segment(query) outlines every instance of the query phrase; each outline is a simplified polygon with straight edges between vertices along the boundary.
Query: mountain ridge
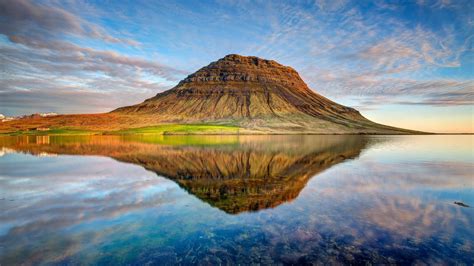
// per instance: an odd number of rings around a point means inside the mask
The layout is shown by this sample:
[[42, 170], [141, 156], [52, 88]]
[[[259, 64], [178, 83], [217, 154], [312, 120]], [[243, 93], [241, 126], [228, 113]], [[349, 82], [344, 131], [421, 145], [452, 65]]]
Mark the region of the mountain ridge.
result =
[[[267, 104], [272, 112], [266, 112], [275, 114], [276, 112], [270, 105], [272, 93], [276, 93], [298, 110], [314, 115], [320, 115], [321, 110], [315, 110], [314, 103], [326, 104], [322, 106], [339, 115], [342, 113], [350, 113], [359, 114], [358, 111], [352, 108], [340, 105], [322, 96], [311, 90], [301, 78], [296, 70], [290, 67], [282, 65], [273, 60], [267, 60], [252, 56], [243, 56], [235, 54], [231, 54], [208, 65], [189, 75], [170, 90], [160, 93], [153, 97], [146, 100], [140, 104], [119, 108], [111, 112], [142, 113], [148, 110], [142, 111], [147, 107], [154, 112], [160, 112], [161, 110], [154, 109], [152, 104], [161, 99], [175, 92], [180, 99], [192, 94], [196, 97], [216, 95], [219, 96], [218, 100], [221, 100], [221, 95], [226, 93], [238, 97], [242, 96], [249, 97], [251, 93], [263, 93], [265, 97], [263, 104]], [[237, 115], [244, 117], [253, 118], [250, 110], [251, 100], [237, 98], [245, 105], [244, 111]], [[308, 102], [308, 99], [303, 99], [304, 95], [314, 102]], [[256, 114], [259, 114], [256, 109]]]
[[[186, 124], [231, 125], [239, 128], [238, 134], [412, 134], [420, 132], [396, 128], [375, 123], [362, 116], [356, 109], [336, 103], [310, 89], [294, 68], [282, 65], [275, 61], [249, 56], [230, 54], [203, 67], [185, 78], [172, 88], [137, 104], [118, 108], [108, 113], [87, 115], [63, 115], [47, 118], [41, 118], [0, 124], [0, 132], [10, 129], [23, 130], [36, 127], [47, 128], [63, 127], [105, 131], [170, 124]], [[199, 134], [203, 132], [188, 132], [188, 134]]]
[[[381, 130], [392, 131], [403, 130], [376, 124], [362, 116], [359, 112], [353, 108], [341, 105], [328, 99], [310, 89], [295, 70], [291, 67], [282, 65], [273, 60], [262, 59], [254, 56], [243, 56], [235, 54], [230, 54], [204, 67], [189, 75], [170, 90], [161, 93], [138, 104], [116, 109], [111, 113], [128, 114], [152, 114], [161, 116], [165, 122], [215, 122], [237, 124], [247, 128], [251, 128], [274, 132], [290, 132], [294, 130], [305, 132], [325, 133], [325, 130], [316, 130], [330, 127], [334, 123], [335, 133], [341, 132], [362, 133], [374, 128]], [[349, 129], [350, 125], [354, 126], [355, 130]]]

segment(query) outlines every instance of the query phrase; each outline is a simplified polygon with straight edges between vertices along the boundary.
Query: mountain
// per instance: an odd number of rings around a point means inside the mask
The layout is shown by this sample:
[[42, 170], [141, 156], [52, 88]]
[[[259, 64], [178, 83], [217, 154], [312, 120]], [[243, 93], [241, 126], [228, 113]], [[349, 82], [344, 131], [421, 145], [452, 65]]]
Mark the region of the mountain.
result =
[[[194, 125], [199, 124], [229, 126], [239, 129], [231, 133], [252, 134], [250, 133], [301, 134], [408, 134], [417, 132], [391, 127], [375, 123], [365, 118], [355, 109], [338, 104], [324, 97], [310, 89], [293, 68], [282, 65], [274, 61], [251, 56], [231, 54], [204, 67], [182, 80], [173, 88], [135, 105], [122, 107], [105, 114], [81, 115], [60, 115], [0, 124], [0, 132], [7, 131], [9, 125], [11, 129], [21, 130], [39, 128], [71, 128], [106, 131], [161, 125], [178, 124]], [[217, 128], [211, 133], [226, 133]], [[190, 133], [203, 133], [198, 129]], [[173, 134], [173, 131], [165, 130], [166, 133]], [[190, 131], [179, 131], [189, 133]]]
[[355, 109], [338, 104], [312, 91], [293, 68], [282, 65], [272, 60], [267, 60], [252, 56], [243, 56], [231, 54], [200, 69], [183, 80], [175, 87], [139, 104], [116, 109], [112, 113], [132, 115], [156, 115], [166, 122], [193, 123], [198, 122], [225, 123], [235, 124], [242, 127], [259, 131], [289, 133], [293, 132], [316, 133], [402, 133], [407, 131], [374, 123], [365, 118]]

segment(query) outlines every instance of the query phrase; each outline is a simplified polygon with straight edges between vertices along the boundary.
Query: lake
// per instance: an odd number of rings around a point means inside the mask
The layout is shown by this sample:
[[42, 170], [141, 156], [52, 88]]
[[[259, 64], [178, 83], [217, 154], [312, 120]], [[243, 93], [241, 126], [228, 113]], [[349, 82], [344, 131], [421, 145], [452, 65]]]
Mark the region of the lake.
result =
[[384, 136], [144, 136], [30, 136], [0, 137], [0, 265], [70, 264], [74, 265], [93, 264], [115, 265], [132, 264], [288, 264], [389, 263], [406, 264], [415, 263], [438, 264], [474, 264], [474, 135]]

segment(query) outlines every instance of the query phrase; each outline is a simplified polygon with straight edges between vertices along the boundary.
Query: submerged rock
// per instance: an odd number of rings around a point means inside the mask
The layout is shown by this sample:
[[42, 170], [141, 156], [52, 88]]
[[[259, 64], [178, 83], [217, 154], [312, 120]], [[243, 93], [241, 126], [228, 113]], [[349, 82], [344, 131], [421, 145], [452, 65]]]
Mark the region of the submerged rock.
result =
[[462, 202], [455, 201], [454, 204], [458, 205], [462, 207], [470, 207], [470, 206]]

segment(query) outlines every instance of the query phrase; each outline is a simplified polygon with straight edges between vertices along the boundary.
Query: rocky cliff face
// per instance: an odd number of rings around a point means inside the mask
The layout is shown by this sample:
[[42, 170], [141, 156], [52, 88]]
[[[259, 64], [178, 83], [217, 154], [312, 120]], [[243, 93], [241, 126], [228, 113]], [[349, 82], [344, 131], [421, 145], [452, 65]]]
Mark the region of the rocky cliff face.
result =
[[305, 85], [297, 73], [293, 68], [281, 65], [275, 61], [262, 59], [257, 57], [249, 56], [248, 57], [232, 54], [210, 64], [185, 78], [180, 84], [193, 83], [199, 83], [212, 81], [216, 81], [259, 82], [271, 82], [290, 85], [293, 86], [303, 86]]
[[171, 120], [230, 119], [244, 119], [278, 117], [291, 114], [304, 114], [316, 117], [323, 117], [327, 115], [338, 117], [349, 116], [361, 118], [356, 110], [335, 103], [310, 90], [294, 69], [279, 64], [275, 61], [237, 55], [228, 55], [188, 76], [172, 89], [147, 100], [143, 103], [129, 107], [119, 108], [114, 112], [133, 113], [152, 113], [165, 116]]
[[272, 60], [267, 60], [251, 56], [243, 56], [232, 54], [212, 63], [190, 75], [173, 88], [134, 106], [122, 107], [112, 113], [151, 115], [158, 116], [162, 122], [198, 122], [231, 123], [247, 128], [259, 129], [282, 132], [295, 130], [304, 132], [325, 133], [346, 133], [352, 131], [362, 131], [370, 127], [385, 128], [366, 119], [355, 109], [338, 104], [316, 93], [309, 88], [294, 69], [280, 64]]

